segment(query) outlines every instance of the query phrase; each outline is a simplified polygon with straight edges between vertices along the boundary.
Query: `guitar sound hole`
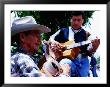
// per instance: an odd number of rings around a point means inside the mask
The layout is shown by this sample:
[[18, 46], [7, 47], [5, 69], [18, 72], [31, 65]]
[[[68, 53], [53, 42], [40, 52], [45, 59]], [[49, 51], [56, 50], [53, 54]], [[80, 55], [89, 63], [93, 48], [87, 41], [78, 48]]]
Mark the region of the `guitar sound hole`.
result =
[[57, 69], [58, 72], [59, 70], [56, 64], [52, 62], [52, 66], [56, 69]]

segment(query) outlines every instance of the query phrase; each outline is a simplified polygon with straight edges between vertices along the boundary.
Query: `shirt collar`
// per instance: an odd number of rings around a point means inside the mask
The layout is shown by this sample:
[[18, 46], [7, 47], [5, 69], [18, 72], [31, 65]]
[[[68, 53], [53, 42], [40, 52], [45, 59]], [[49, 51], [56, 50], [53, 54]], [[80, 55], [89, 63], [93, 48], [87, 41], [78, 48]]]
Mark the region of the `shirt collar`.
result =
[[39, 59], [42, 57], [42, 53], [38, 53], [38, 52], [31, 54], [30, 54], [25, 51], [26, 50], [21, 47], [19, 47], [19, 51], [17, 52], [25, 54], [29, 56], [30, 56], [31, 59], [37, 64]]
[[82, 29], [82, 27], [77, 30], [75, 30], [75, 29], [71, 27], [72, 31], [75, 33], [77, 33], [81, 31]]

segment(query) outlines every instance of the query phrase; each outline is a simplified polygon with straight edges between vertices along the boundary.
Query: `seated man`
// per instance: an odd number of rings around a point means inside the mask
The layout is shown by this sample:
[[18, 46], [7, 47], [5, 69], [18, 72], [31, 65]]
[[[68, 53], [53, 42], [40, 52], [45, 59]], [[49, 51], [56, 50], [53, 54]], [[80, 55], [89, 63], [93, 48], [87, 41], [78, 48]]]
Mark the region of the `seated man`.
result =
[[43, 32], [44, 33], [50, 32], [51, 30], [45, 26], [38, 24], [36, 22], [34, 18], [30, 16], [25, 16], [27, 17], [23, 17], [19, 19], [15, 20], [14, 21], [11, 28], [11, 46], [13, 43], [17, 44], [17, 48], [16, 52], [12, 53], [11, 58], [11, 76], [22, 77], [33, 77], [46, 76], [42, 73], [41, 73], [39, 69], [34, 60], [33, 55], [35, 53], [37, 53], [38, 49], [39, 46], [41, 42], [41, 38], [40, 34]]
[[87, 41], [89, 36], [91, 36], [91, 34], [83, 29], [82, 26], [82, 25], [84, 21], [84, 12], [80, 11], [76, 11], [72, 13], [71, 18], [71, 27], [69, 27], [63, 28], [59, 30], [54, 34], [51, 36], [49, 40], [55, 44], [51, 45], [52, 47], [51, 46], [52, 50], [56, 53], [56, 58], [59, 58], [59, 54], [62, 47], [60, 44], [60, 43], [64, 43], [68, 41], [75, 41], [73, 42], [78, 43], [80, 44], [79, 49], [81, 50], [77, 51], [79, 50], [75, 50], [77, 54], [78, 55], [73, 56], [75, 57], [70, 58], [70, 61], [72, 62], [68, 62], [68, 59], [61, 59], [63, 60], [62, 63], [63, 65], [63, 63], [71, 67], [71, 76], [86, 77], [87, 77], [89, 73], [89, 68], [90, 70], [89, 65], [90, 67], [89, 63], [88, 56], [90, 56], [95, 52], [96, 52], [97, 49], [100, 43], [100, 39], [96, 38], [90, 42], [92, 43], [90, 44], [81, 45], [83, 44], [80, 42]]

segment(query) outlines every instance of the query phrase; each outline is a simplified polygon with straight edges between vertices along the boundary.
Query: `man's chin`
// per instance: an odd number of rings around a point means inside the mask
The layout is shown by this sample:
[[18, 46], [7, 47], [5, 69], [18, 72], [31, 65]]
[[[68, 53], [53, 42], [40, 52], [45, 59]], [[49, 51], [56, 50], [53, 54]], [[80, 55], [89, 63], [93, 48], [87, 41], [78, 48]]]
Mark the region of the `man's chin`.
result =
[[79, 30], [81, 28], [74, 28], [74, 30]]
[[78, 30], [82, 27], [75, 26], [77, 27], [73, 27], [74, 30]]

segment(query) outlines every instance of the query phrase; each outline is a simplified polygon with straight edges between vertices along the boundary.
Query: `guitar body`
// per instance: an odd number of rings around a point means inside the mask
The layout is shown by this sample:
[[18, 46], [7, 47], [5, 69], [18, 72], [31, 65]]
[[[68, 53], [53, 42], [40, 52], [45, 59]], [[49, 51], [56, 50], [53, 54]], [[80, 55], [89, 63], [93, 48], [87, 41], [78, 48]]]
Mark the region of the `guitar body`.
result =
[[39, 69], [41, 69], [43, 65], [46, 61], [46, 59], [44, 55], [39, 61], [37, 67], [38, 65]]
[[[62, 57], [66, 57], [71, 59], [72, 58], [73, 59], [77, 56], [80, 51], [80, 48], [78, 47], [77, 47], [63, 51]], [[64, 46], [64, 47], [72, 44], [76, 44], [75, 43], [74, 41], [68, 41], [64, 43], [62, 43], [60, 44]]]
[[64, 57], [68, 57], [73, 59], [74, 58], [77, 56], [80, 51], [80, 48], [78, 47], [76, 48], [75, 48], [67, 50], [64, 51], [62, 56]]

